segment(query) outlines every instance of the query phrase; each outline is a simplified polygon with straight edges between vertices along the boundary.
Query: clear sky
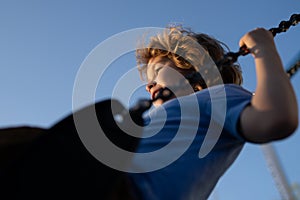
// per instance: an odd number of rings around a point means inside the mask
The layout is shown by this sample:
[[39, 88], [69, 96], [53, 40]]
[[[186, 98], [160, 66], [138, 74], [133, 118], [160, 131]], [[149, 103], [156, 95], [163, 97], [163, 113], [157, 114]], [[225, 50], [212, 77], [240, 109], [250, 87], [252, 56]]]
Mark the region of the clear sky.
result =
[[[121, 32], [136, 28], [151, 27], [163, 27], [172, 22], [180, 23], [187, 27], [191, 27], [194, 31], [207, 33], [226, 43], [232, 51], [238, 50], [239, 39], [247, 32], [257, 27], [263, 27], [268, 28], [277, 27], [280, 21], [289, 19], [292, 14], [300, 12], [300, 2], [296, 0], [263, 0], [241, 1], [235, 0], [170, 1], [155, 0], [149, 1], [121, 1], [111, 0], [107, 1], [85, 0], [29, 0], [25, 1], [7, 0], [0, 0], [0, 109], [0, 127], [7, 127], [23, 125], [49, 127], [72, 111], [72, 97], [75, 78], [81, 65], [85, 59], [96, 46], [110, 37]], [[237, 160], [220, 181], [210, 199], [219, 200], [251, 200], [255, 199], [268, 200], [279, 200], [280, 196], [268, 169], [260, 145], [247, 144]], [[282, 165], [291, 184], [300, 184], [300, 164], [299, 160], [300, 144], [300, 133], [298, 129], [294, 135], [283, 141], [274, 144]], [[300, 24], [283, 33], [276, 36], [275, 40], [284, 65], [288, 67], [300, 52]], [[248, 55], [239, 59], [245, 79], [243, 86], [251, 91], [255, 91], [255, 74], [252, 57]], [[99, 82], [95, 101], [109, 97], [109, 92], [116, 81], [115, 70], [106, 72], [106, 78]], [[114, 62], [115, 69], [125, 72], [135, 67], [133, 54], [129, 53]], [[296, 74], [291, 81], [295, 89], [297, 96], [300, 102], [300, 74]], [[142, 96], [146, 93], [140, 92]]]

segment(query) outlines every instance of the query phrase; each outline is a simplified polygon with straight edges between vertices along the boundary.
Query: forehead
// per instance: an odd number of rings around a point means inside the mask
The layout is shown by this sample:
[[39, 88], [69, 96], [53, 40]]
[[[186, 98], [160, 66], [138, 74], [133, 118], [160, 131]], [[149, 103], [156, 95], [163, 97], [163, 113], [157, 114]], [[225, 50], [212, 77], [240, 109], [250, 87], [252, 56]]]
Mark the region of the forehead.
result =
[[148, 62], [148, 66], [154, 65], [154, 64], [158, 63], [162, 63], [171, 62], [171, 60], [169, 58], [161, 56], [158, 56], [150, 58]]
[[165, 66], [170, 67], [175, 69], [178, 67], [175, 64], [170, 58], [161, 56], [156, 56], [158, 57], [154, 57], [150, 59], [149, 60], [147, 64], [146, 72], [147, 74], [151, 74], [155, 72], [154, 71], [158, 68], [163, 67], [161, 66], [167, 67]]

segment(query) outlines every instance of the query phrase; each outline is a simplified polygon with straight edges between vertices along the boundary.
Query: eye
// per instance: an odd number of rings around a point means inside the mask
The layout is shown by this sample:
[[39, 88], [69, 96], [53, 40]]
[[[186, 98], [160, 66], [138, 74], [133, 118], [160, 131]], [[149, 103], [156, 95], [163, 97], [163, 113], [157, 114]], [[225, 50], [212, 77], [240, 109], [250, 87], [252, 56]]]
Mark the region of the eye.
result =
[[158, 73], [162, 68], [161, 64], [160, 66], [156, 67], [155, 67], [154, 71], [157, 76]]
[[147, 75], [147, 79], [149, 82], [149, 80], [151, 81], [155, 79], [159, 72], [159, 71], [165, 66], [159, 63], [155, 63], [157, 64], [152, 64], [148, 65]]

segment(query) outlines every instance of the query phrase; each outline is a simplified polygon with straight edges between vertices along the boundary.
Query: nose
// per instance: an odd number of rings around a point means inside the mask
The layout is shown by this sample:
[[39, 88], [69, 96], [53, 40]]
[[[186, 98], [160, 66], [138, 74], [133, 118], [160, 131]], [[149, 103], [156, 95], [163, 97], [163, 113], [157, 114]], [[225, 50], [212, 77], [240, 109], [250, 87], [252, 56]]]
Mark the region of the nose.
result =
[[149, 82], [146, 86], [146, 89], [149, 93], [151, 89], [151, 88], [155, 86], [157, 83], [154, 81]]

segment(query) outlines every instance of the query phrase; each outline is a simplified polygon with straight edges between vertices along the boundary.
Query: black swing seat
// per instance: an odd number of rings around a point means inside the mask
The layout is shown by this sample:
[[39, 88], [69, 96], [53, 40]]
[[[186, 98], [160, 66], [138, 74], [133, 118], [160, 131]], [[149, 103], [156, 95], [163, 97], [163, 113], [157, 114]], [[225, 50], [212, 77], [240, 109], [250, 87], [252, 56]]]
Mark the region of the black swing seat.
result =
[[[73, 114], [70, 115], [60, 121], [53, 126], [47, 129], [32, 127], [16, 127], [0, 129], [0, 183], [1, 199], [70, 199], [74, 198], [78, 199], [107, 199], [111, 200], [116, 199], [129, 200], [139, 199], [134, 187], [127, 177], [127, 173], [115, 170], [103, 164], [91, 155], [87, 150], [81, 141], [76, 130], [73, 118]], [[75, 114], [80, 114], [92, 109], [96, 110], [97, 117], [103, 131], [110, 140], [117, 145], [123, 148], [134, 152], [139, 142], [138, 138], [126, 134], [118, 127], [114, 119], [115, 114], [119, 112], [124, 114], [124, 107], [116, 100], [108, 99], [86, 107], [74, 113]], [[128, 112], [124, 118], [132, 117], [137, 122], [141, 124], [142, 120], [140, 113]], [[111, 109], [112, 106], [117, 109], [113, 113]]]

